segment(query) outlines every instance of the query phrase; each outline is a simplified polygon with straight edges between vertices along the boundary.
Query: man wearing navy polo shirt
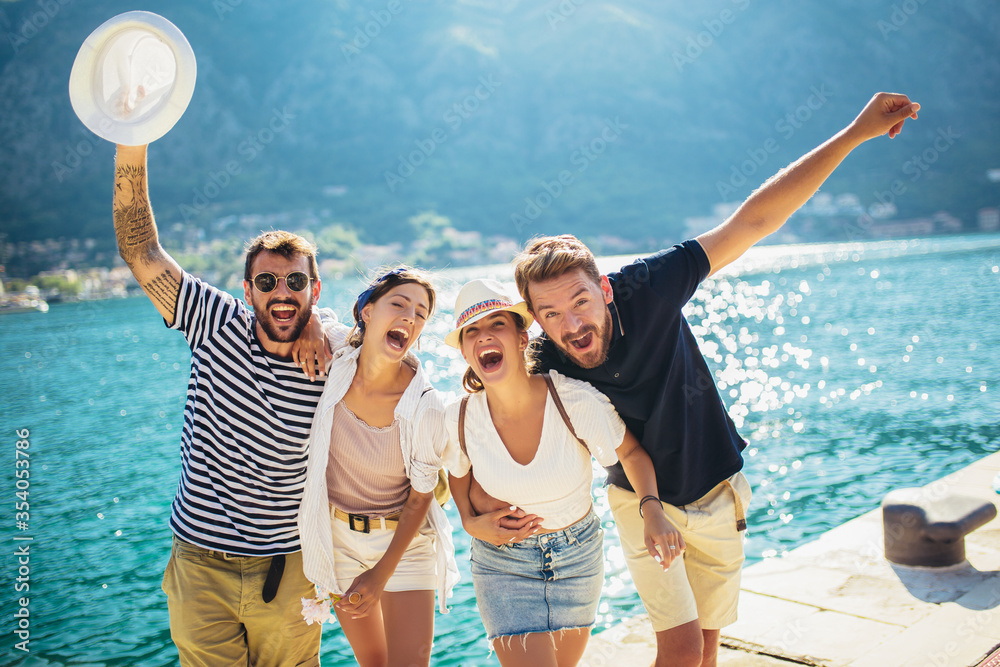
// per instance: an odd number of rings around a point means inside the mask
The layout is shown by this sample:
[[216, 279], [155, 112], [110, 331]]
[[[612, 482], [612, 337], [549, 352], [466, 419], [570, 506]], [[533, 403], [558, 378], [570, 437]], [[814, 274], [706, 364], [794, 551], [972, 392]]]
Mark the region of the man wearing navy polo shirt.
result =
[[[540, 342], [541, 366], [590, 382], [605, 393], [649, 454], [656, 471], [659, 498], [636, 498], [619, 465], [609, 469], [609, 498], [635, 586], [651, 618], [658, 645], [656, 664], [715, 666], [721, 628], [735, 621], [743, 556], [742, 535], [750, 489], [741, 472], [744, 440], [740, 437], [715, 386], [714, 377], [681, 310], [702, 280], [741, 256], [753, 244], [781, 227], [791, 214], [807, 201], [848, 154], [863, 142], [888, 132], [893, 138], [920, 107], [903, 95], [878, 93], [848, 127], [777, 174], [752, 194], [727, 221], [705, 234], [625, 266], [617, 272], [601, 277], [591, 252], [572, 235], [534, 239], [515, 260], [515, 277], [520, 292], [545, 333]], [[649, 555], [643, 541], [641, 505], [662, 500], [669, 519], [682, 531], [685, 553], [666, 569]]]

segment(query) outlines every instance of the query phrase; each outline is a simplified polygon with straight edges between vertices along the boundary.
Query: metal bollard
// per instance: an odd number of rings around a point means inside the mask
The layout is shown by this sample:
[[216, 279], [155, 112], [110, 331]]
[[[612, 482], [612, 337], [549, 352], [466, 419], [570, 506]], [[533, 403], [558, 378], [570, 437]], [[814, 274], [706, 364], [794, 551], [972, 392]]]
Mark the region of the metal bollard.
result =
[[940, 567], [958, 564], [965, 560], [965, 536], [990, 521], [997, 516], [997, 508], [993, 503], [963, 496], [953, 495], [930, 498], [919, 487], [893, 490], [882, 501], [885, 553], [887, 560], [897, 564], [913, 566]]

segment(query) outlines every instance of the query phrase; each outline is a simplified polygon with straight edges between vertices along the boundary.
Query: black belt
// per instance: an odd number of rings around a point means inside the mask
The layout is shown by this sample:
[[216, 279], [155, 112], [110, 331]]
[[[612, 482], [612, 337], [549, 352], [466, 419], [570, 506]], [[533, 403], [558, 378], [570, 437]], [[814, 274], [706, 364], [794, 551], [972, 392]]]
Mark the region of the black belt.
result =
[[[272, 557], [262, 590], [262, 597], [264, 602], [268, 603], [274, 599], [281, 581], [285, 564], [285, 554], [279, 554]], [[226, 553], [221, 551], [204, 549], [195, 545], [191, 545], [204, 551], [209, 557], [218, 558], [225, 560], [248, 557], [243, 555]]]
[[285, 554], [279, 554], [271, 558], [270, 566], [262, 590], [262, 597], [264, 602], [268, 603], [273, 600], [276, 595], [282, 577], [285, 564]]

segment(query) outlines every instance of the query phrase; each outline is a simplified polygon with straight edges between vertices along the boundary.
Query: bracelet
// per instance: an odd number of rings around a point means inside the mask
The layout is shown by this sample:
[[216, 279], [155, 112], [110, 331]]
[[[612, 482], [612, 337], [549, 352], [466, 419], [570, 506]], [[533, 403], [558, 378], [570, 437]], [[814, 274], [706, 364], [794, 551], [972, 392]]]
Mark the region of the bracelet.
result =
[[649, 500], [654, 500], [659, 501], [660, 499], [656, 496], [648, 495], [643, 497], [640, 501], [639, 506], [639, 514], [642, 519], [643, 515], [642, 508], [643, 504]]

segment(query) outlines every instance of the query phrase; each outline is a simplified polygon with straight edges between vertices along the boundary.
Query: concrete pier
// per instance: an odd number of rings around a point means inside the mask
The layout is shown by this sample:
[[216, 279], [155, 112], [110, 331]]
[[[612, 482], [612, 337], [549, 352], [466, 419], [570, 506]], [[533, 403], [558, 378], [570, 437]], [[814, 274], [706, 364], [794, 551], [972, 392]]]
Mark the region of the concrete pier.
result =
[[[966, 537], [966, 562], [946, 568], [921, 568], [893, 565], [884, 559], [881, 509], [875, 509], [778, 558], [769, 559], [748, 567], [743, 574], [738, 623], [723, 630], [723, 647], [718, 664], [754, 666], [799, 664], [838, 667], [968, 667], [980, 665], [1000, 667], [1000, 657], [994, 662], [991, 656], [1000, 649], [1000, 518], [995, 519]], [[655, 655], [655, 641], [645, 616], [638, 616], [592, 638], [583, 665], [613, 665], [617, 667], [649, 665]], [[1000, 496], [992, 490], [991, 482], [1000, 471], [1000, 451], [924, 487], [930, 495], [958, 494], [1000, 503]]]

